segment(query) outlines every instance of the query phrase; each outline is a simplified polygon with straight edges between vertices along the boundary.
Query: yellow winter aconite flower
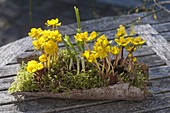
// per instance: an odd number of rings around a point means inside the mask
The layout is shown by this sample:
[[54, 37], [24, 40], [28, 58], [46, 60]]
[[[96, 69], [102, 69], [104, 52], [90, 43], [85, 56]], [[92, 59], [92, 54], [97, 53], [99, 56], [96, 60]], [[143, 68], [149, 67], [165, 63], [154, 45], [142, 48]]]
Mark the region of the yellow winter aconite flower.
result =
[[58, 46], [57, 45], [54, 41], [50, 40], [48, 41], [44, 44], [44, 51], [46, 54], [50, 54], [51, 55], [57, 53], [58, 49]]
[[61, 36], [62, 36], [59, 32], [58, 30], [54, 30], [56, 31], [51, 31], [48, 36], [48, 38], [53, 40], [57, 42], [61, 42], [62, 40]]
[[133, 57], [132, 60], [133, 62], [137, 62], [137, 58], [135, 57]]
[[127, 34], [124, 26], [122, 25], [121, 24], [117, 30], [117, 34], [115, 34], [116, 37], [125, 36], [127, 36]]
[[39, 57], [39, 61], [42, 62], [46, 62], [47, 60], [47, 56], [44, 54], [43, 54]]
[[90, 62], [95, 62], [96, 60], [95, 54], [90, 52], [91, 51], [86, 50], [85, 51], [82, 55], [84, 57]]
[[35, 40], [32, 42], [36, 50], [39, 50], [41, 47], [41, 45], [39, 41], [37, 40]]
[[96, 38], [97, 36], [97, 34], [94, 30], [90, 35], [88, 39], [88, 40], [92, 40]]
[[33, 73], [37, 71], [38, 70], [40, 70], [44, 67], [43, 64], [36, 62], [38, 61], [32, 60], [30, 61], [29, 61], [26, 68], [29, 73]]
[[83, 41], [83, 42], [92, 40], [96, 38], [97, 37], [97, 33], [94, 31], [89, 35], [91, 36], [88, 36], [88, 32], [87, 31], [83, 33], [78, 33], [73, 37], [78, 41]]
[[134, 45], [141, 45], [145, 43], [145, 40], [142, 40], [140, 36], [139, 36], [135, 38], [131, 41]]
[[133, 55], [132, 54], [128, 54], [128, 56], [130, 59]]
[[110, 48], [110, 44], [107, 39], [108, 38], [104, 35], [103, 35], [97, 39], [97, 43], [96, 41], [95, 44], [93, 48], [96, 53], [96, 57], [99, 57], [100, 59], [104, 58], [108, 55], [108, 51], [109, 53], [111, 49]]
[[33, 60], [31, 61], [29, 61], [27, 67], [26, 67], [28, 72], [31, 73], [33, 73], [37, 71], [37, 61]]
[[40, 70], [44, 68], [43, 64], [42, 63], [38, 63], [37, 66], [37, 70]]
[[58, 26], [56, 27], [61, 26], [61, 21], [60, 23], [58, 18], [55, 19], [47, 20], [47, 22], [45, 24], [48, 26]]
[[48, 38], [49, 34], [50, 36], [51, 30], [43, 30], [42, 35], [44, 37]]
[[28, 34], [31, 38], [37, 38], [37, 39], [41, 36], [41, 32], [44, 31], [40, 28], [36, 29], [38, 28], [32, 28]]
[[37, 41], [38, 41], [41, 47], [43, 47], [47, 39], [45, 37], [41, 36]]
[[119, 54], [120, 50], [118, 47], [114, 46], [111, 48], [111, 52], [114, 56], [115, 55]]
[[87, 41], [88, 39], [88, 32], [83, 32], [85, 33], [78, 33], [73, 37], [78, 41]]
[[130, 52], [136, 51], [136, 47], [132, 46], [127, 46], [126, 49], [129, 53]]
[[127, 46], [131, 41], [131, 39], [127, 38], [126, 39], [122, 36], [118, 39], [117, 37], [115, 40], [116, 43], [121, 46]]

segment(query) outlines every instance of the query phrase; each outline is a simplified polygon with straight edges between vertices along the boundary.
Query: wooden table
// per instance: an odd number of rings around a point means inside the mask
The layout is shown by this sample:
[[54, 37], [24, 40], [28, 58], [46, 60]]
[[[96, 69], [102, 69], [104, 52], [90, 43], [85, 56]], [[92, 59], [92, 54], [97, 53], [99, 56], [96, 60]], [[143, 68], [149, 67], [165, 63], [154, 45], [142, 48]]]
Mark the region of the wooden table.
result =
[[[33, 47], [31, 43], [31, 38], [26, 37], [17, 41], [4, 46], [0, 48], [0, 111], [5, 113], [10, 112], [31, 112], [29, 113], [38, 112], [53, 112], [74, 113], [78, 112], [79, 113], [91, 112], [100, 113], [133, 113], [131, 112], [139, 113], [143, 112], [156, 113], [170, 113], [170, 42], [170, 14], [162, 11], [157, 14], [158, 19], [154, 21], [153, 16], [149, 16], [145, 18], [137, 25], [135, 25], [136, 32], [146, 39], [147, 41], [143, 48], [135, 53], [139, 60], [140, 61], [148, 63], [149, 69], [150, 79], [152, 83], [150, 90], [154, 93], [153, 97], [143, 101], [138, 102], [134, 102], [120, 101], [114, 102], [110, 100], [108, 101], [91, 101], [65, 100], [52, 98], [34, 97], [28, 97], [17, 100], [11, 95], [7, 94], [7, 90], [12, 82], [13, 82], [20, 65], [17, 61], [18, 57], [34, 54]], [[91, 30], [99, 31], [106, 34], [109, 37], [114, 36], [114, 35], [119, 24], [125, 24], [130, 22], [135, 19], [148, 13], [137, 13], [139, 14], [125, 15], [118, 17], [107, 17], [99, 19], [82, 22], [83, 31], [93, 31]], [[61, 27], [60, 30], [63, 34], [74, 35], [75, 33], [75, 28], [76, 24], [72, 24], [70, 25]]]

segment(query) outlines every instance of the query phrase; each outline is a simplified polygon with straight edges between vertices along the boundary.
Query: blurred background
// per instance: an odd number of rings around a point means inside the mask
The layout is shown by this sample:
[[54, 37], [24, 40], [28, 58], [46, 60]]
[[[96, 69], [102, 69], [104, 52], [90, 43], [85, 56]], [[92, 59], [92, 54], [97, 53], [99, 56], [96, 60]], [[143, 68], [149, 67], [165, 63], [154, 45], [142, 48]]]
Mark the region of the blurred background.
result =
[[[145, 2], [147, 2], [147, 6], [149, 4], [153, 4], [153, 0], [0, 0], [0, 46], [1, 46], [27, 36], [27, 34], [32, 27], [43, 27], [47, 19], [57, 18], [61, 21], [63, 26], [64, 25], [70, 24], [76, 22], [74, 12], [73, 6], [77, 6], [80, 10], [81, 18], [82, 21], [99, 18], [107, 16], [114, 16], [118, 15], [127, 14], [129, 10], [134, 8], [137, 6], [143, 5], [140, 11], [147, 11], [145, 6], [146, 6]], [[136, 11], [137, 12], [140, 10], [132, 10], [131, 14], [132, 13]]]

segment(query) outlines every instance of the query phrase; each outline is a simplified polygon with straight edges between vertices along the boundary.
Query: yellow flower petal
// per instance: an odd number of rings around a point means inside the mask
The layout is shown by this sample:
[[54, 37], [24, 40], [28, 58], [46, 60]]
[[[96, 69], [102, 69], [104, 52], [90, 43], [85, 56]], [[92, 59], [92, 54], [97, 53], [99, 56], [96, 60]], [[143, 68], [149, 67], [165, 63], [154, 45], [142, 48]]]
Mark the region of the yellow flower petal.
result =
[[121, 24], [117, 30], [117, 33], [114, 35], [117, 37], [123, 36], [127, 36], [127, 34], [124, 26], [122, 25]]
[[114, 46], [111, 48], [111, 52], [114, 56], [115, 55], [119, 54], [120, 51], [118, 47]]
[[44, 51], [46, 54], [50, 54], [51, 55], [57, 53], [58, 49], [58, 46], [57, 45], [54, 41], [50, 40], [48, 41], [44, 44]]
[[96, 38], [97, 36], [97, 34], [94, 30], [90, 35], [88, 39], [88, 40], [92, 40]]
[[47, 60], [47, 56], [44, 54], [43, 54], [39, 57], [39, 61], [42, 62], [46, 62]]
[[59, 23], [59, 19], [57, 18], [55, 19], [47, 20], [47, 22], [45, 24], [48, 26], [58, 26], [56, 27], [61, 26], [61, 23]]
[[37, 69], [40, 70], [44, 68], [43, 64], [39, 63], [37, 65]]
[[137, 62], [137, 58], [135, 57], [133, 57], [132, 60], [133, 62]]
[[37, 61], [33, 60], [32, 60], [27, 63], [27, 67], [26, 68], [29, 73], [33, 73], [37, 71], [37, 63], [38, 65]]

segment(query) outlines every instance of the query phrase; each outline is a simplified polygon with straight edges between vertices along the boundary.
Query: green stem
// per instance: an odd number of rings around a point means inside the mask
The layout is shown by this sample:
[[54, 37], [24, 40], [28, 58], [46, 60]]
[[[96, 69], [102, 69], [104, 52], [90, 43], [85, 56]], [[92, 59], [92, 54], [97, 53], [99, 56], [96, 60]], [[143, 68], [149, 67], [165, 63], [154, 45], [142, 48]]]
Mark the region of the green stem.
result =
[[90, 49], [86, 42], [84, 44], [86, 48], [86, 49], [90, 51]]
[[77, 55], [76, 55], [77, 67], [77, 74], [81, 73], [80, 72], [80, 66], [79, 65], [80, 63]]
[[[63, 37], [62, 38], [63, 42], [70, 56], [70, 59], [69, 70], [71, 70], [73, 62], [73, 56], [74, 56], [69, 47], [70, 46], [71, 47], [72, 47], [74, 51], [77, 55], [76, 49], [75, 51], [75, 48], [73, 48], [74, 46], [73, 47], [69, 45], [71, 44], [68, 44], [68, 40], [67, 39], [67, 43]], [[65, 37], [67, 38], [66, 34]]]
[[97, 61], [95, 61], [95, 63], [99, 73], [99, 75], [102, 75], [100, 66], [99, 65]]
[[52, 27], [52, 31], [54, 31], [54, 26], [55, 28], [54, 24]]
[[135, 48], [137, 47], [135, 45], [130, 52], [129, 52], [127, 56], [123, 61], [121, 65], [122, 66], [125, 64], [128, 58], [128, 55], [133, 53]]
[[129, 14], [133, 11], [137, 9], [141, 8], [147, 4], [148, 3], [150, 3], [154, 1], [152, 0], [147, 0], [144, 2], [143, 0], [143, 3], [129, 10], [128, 13]]
[[119, 60], [119, 54], [115, 56], [115, 60], [113, 65], [113, 69], [116, 67]]
[[[85, 71], [85, 61], [84, 57], [81, 57], [82, 70], [84, 73]], [[85, 49], [84, 44], [86, 42], [81, 42], [82, 50], [81, 54], [84, 53]]]
[[124, 48], [125, 47], [121, 46], [121, 61], [123, 61], [124, 55], [124, 50], [123, 52]]
[[106, 56], [106, 61], [108, 65], [106, 69], [106, 77], [108, 77], [110, 70], [111, 63], [110, 62], [108, 58]]
[[80, 17], [79, 10], [75, 5], [74, 7], [75, 12], [77, 23], [77, 32], [80, 33], [81, 33], [81, 28]]
[[71, 70], [73, 62], [73, 58], [71, 56], [70, 59], [69, 70]]
[[132, 21], [125, 24], [124, 26], [126, 26], [132, 23], [136, 23], [137, 21], [142, 19], [153, 14], [154, 12], [156, 14], [157, 13], [163, 10], [164, 9], [160, 9], [158, 10], [157, 10], [153, 12], [147, 14], [136, 19]]
[[51, 67], [50, 63], [51, 57], [50, 59], [51, 55], [50, 54], [47, 58], [48, 62], [47, 61], [48, 65], [47, 63], [48, 68], [48, 72], [49, 71]]
[[81, 59], [82, 69], [82, 71], [85, 72], [85, 61], [83, 56]]
[[103, 59], [102, 70], [102, 75], [104, 75], [105, 63], [106, 65], [105, 60], [106, 59]]
[[[63, 37], [61, 37], [64, 44], [67, 50], [71, 56], [72, 58], [72, 54], [70, 49], [67, 43]], [[66, 38], [66, 35], [65, 36]]]
[[66, 34], [65, 36], [65, 40], [64, 40], [66, 45], [68, 46], [69, 45], [73, 50], [76, 55], [78, 55], [78, 54], [74, 46], [71, 42], [68, 36]]

